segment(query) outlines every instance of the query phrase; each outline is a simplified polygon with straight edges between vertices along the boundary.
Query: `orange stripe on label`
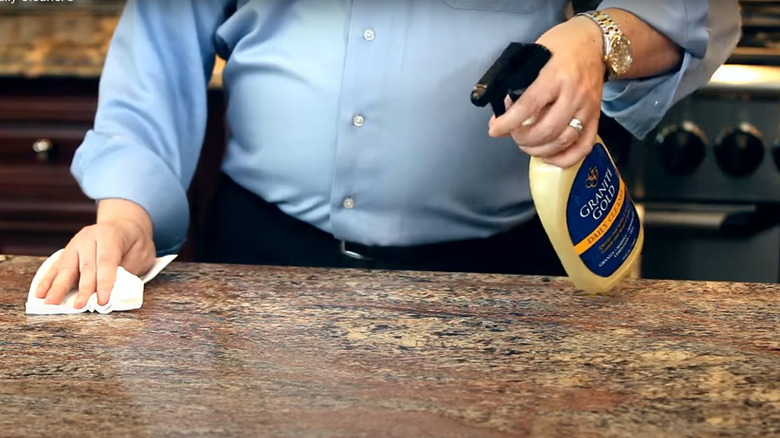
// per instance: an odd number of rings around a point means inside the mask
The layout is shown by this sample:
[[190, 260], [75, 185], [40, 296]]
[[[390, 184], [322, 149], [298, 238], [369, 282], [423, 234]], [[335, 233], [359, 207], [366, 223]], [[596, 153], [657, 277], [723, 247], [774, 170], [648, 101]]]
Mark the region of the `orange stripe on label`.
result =
[[582, 254], [592, 247], [599, 239], [607, 233], [618, 216], [625, 201], [625, 185], [621, 179], [621, 181], [618, 194], [612, 207], [604, 219], [592, 233], [575, 245], [575, 250], [578, 255]]

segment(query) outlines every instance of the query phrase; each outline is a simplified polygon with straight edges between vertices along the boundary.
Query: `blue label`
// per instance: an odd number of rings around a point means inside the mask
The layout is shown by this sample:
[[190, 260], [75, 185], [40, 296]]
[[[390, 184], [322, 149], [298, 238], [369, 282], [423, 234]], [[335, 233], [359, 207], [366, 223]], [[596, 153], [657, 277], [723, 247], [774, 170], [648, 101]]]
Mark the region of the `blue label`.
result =
[[622, 265], [637, 243], [640, 229], [639, 217], [625, 185], [604, 146], [597, 142], [592, 151], [585, 159], [575, 178], [571, 189], [567, 206], [567, 226], [576, 252], [587, 267], [598, 276], [609, 277]]

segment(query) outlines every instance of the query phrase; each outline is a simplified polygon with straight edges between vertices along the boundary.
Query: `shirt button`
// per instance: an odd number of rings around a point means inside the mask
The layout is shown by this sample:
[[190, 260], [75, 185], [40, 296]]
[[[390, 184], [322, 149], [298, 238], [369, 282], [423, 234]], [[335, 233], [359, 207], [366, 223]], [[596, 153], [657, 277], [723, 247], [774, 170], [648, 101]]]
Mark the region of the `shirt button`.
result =
[[368, 41], [370, 41], [374, 40], [375, 36], [375, 31], [372, 29], [365, 29], [363, 33], [363, 38]]
[[357, 127], [362, 127], [365, 121], [365, 120], [363, 116], [359, 114], [357, 114], [353, 116], [352, 121], [353, 125]]
[[353, 198], [352, 197], [348, 197], [344, 199], [342, 204], [344, 208], [349, 209], [353, 209], [355, 206], [355, 202]]

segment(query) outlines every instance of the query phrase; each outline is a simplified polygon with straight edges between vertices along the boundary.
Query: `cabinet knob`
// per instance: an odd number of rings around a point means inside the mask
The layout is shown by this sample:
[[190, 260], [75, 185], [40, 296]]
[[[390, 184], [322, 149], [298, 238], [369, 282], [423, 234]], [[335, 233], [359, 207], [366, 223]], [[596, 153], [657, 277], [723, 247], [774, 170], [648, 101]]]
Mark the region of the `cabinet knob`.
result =
[[32, 148], [35, 153], [37, 158], [41, 161], [49, 161], [53, 160], [56, 150], [54, 143], [48, 139], [38, 139], [33, 143]]

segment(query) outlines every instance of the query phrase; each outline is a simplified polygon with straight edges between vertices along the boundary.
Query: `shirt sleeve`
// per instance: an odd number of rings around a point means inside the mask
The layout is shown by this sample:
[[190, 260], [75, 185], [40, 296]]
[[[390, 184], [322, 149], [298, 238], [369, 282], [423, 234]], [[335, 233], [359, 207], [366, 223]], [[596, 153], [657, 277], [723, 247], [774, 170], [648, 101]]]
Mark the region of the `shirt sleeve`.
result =
[[148, 212], [154, 224], [154, 240], [159, 254], [177, 252], [185, 238], [189, 221], [189, 210], [186, 192], [195, 170], [205, 132], [207, 113], [207, 89], [214, 65], [216, 29], [225, 18], [228, 8], [227, 1], [206, 0], [161, 1], [157, 0], [128, 0], [113, 35], [100, 80], [98, 106], [93, 128], [88, 131], [71, 164], [71, 171], [86, 195], [93, 199], [119, 198], [136, 202]]
[[714, 73], [727, 59], [739, 40], [741, 33], [741, 19], [737, 0], [606, 0], [600, 3], [599, 9], [616, 8], [625, 10], [635, 15], [678, 44], [685, 51], [679, 71], [648, 79], [610, 81], [605, 85], [602, 103], [603, 112], [618, 122], [638, 138], [642, 139], [659, 123], [664, 115], [674, 104], [697, 89], [706, 85]]

